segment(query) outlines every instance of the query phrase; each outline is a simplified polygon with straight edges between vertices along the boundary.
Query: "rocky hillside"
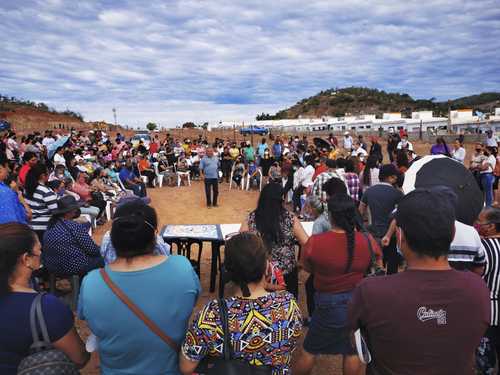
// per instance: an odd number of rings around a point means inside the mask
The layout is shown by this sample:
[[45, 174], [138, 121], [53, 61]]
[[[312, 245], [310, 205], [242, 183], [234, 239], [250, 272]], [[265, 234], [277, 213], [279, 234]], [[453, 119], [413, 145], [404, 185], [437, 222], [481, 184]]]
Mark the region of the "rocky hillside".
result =
[[500, 106], [500, 93], [493, 92], [470, 96], [442, 102], [437, 102], [435, 98], [414, 100], [409, 94], [393, 93], [388, 93], [382, 90], [359, 87], [349, 87], [341, 89], [329, 89], [309, 98], [304, 99], [298, 102], [290, 108], [279, 111], [275, 115], [263, 114], [257, 116], [257, 120], [274, 119], [289, 119], [301, 117], [343, 116], [347, 114], [355, 115], [360, 114], [372, 114], [381, 115], [385, 112], [400, 112], [404, 115], [410, 115], [413, 110], [433, 110], [436, 116], [447, 116], [448, 109], [471, 108], [485, 112], [489, 112], [492, 108]]
[[16, 131], [29, 131], [36, 130], [40, 131], [48, 129], [85, 129], [90, 126], [83, 121], [83, 117], [78, 113], [68, 110], [61, 112], [55, 110], [42, 103], [37, 103], [16, 98], [0, 95], [0, 119], [5, 119], [10, 123]]

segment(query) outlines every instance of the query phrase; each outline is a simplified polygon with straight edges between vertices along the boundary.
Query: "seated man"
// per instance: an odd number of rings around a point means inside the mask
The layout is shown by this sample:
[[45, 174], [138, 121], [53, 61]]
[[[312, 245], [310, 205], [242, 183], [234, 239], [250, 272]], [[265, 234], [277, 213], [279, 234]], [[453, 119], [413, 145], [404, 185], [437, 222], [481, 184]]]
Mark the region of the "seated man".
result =
[[127, 158], [126, 165], [120, 170], [119, 177], [123, 184], [125, 188], [133, 191], [135, 195], [141, 197], [145, 197], [147, 194], [145, 185], [142, 181], [134, 171], [133, 165], [131, 160]]
[[483, 280], [472, 272], [463, 272], [451, 268], [448, 262], [448, 252], [455, 233], [455, 208], [450, 195], [442, 190], [430, 189], [417, 189], [400, 200], [396, 214], [397, 240], [408, 265], [407, 271], [395, 275], [365, 279], [355, 289], [350, 303], [348, 315], [352, 332], [360, 329], [366, 340], [372, 359], [367, 369], [367, 374], [473, 374], [475, 351], [490, 322], [489, 292]]
[[254, 183], [259, 187], [260, 183], [260, 180], [261, 176], [259, 172], [259, 168], [256, 164], [255, 161], [250, 161], [248, 167], [248, 175], [249, 181], [248, 185], [250, 188], [253, 187]]

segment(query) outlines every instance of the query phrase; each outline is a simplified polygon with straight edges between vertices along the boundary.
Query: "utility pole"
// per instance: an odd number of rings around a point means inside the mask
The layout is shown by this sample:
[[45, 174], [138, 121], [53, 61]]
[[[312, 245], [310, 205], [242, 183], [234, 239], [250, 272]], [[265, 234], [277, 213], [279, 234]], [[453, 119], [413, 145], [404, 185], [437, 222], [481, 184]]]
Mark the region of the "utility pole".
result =
[[112, 110], [114, 118], [114, 123], [116, 127], [117, 124], [117, 119], [116, 112], [116, 108], [113, 108]]

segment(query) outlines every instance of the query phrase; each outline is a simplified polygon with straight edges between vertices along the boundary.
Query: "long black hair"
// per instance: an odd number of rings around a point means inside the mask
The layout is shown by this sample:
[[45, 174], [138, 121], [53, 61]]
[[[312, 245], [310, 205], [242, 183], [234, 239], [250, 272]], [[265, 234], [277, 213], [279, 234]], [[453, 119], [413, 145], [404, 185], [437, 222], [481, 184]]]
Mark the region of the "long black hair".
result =
[[355, 241], [355, 233], [357, 225], [356, 214], [356, 207], [354, 201], [348, 195], [336, 194], [328, 200], [328, 208], [332, 225], [333, 226], [344, 230], [346, 234], [348, 259], [345, 270], [345, 273], [349, 273], [351, 269], [354, 255]]
[[267, 250], [261, 238], [254, 233], [248, 232], [243, 232], [232, 237], [225, 243], [224, 278], [227, 281], [231, 281], [240, 287], [243, 297], [250, 297], [250, 292], [248, 286], [249, 283], [254, 283], [260, 281], [264, 275], [266, 270]]
[[258, 232], [259, 232], [267, 246], [272, 246], [272, 245], [280, 242], [283, 238], [283, 233], [280, 225], [284, 214], [286, 210], [283, 206], [283, 193], [281, 185], [276, 183], [270, 183], [265, 186], [260, 194], [257, 207], [255, 211], [255, 224]]
[[9, 284], [10, 278], [14, 273], [20, 256], [26, 253], [31, 253], [37, 240], [36, 236], [29, 226], [20, 223], [12, 222], [11, 223], [1, 224], [0, 229], [0, 297], [4, 296], [11, 291]]
[[47, 174], [48, 172], [46, 165], [42, 163], [38, 163], [31, 168], [28, 172], [26, 176], [25, 187], [25, 193], [27, 197], [32, 198], [35, 191], [39, 183], [40, 178], [42, 174]]
[[371, 180], [371, 169], [373, 168], [377, 168], [378, 159], [377, 155], [372, 154], [368, 157], [365, 168], [363, 174], [363, 185], [366, 187], [371, 186], [372, 181]]

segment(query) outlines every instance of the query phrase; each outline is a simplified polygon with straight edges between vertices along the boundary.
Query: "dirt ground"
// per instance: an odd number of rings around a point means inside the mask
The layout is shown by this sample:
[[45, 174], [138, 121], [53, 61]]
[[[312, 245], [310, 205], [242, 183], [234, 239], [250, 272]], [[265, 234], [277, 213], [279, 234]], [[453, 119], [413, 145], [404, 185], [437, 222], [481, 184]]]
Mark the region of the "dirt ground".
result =
[[[205, 206], [204, 189], [203, 183], [199, 181], [192, 181], [192, 186], [168, 187], [149, 189], [149, 195], [152, 200], [152, 206], [156, 209], [161, 227], [167, 224], [211, 224], [240, 223], [245, 219], [249, 212], [256, 207], [258, 196], [258, 191], [229, 190], [227, 183], [220, 184], [219, 207], [210, 209]], [[215, 298], [215, 294], [209, 294], [210, 257], [211, 253], [209, 243], [205, 243], [203, 249], [201, 271], [201, 280], [203, 291], [195, 309], [196, 311], [211, 298]], [[336, 375], [341, 373], [341, 360], [339, 356], [322, 356], [318, 359], [312, 375], [329, 374]], [[94, 352], [91, 361], [82, 372], [85, 375], [100, 375], [97, 357]], [[304, 283], [307, 275], [303, 272], [300, 277], [299, 302], [303, 312], [306, 312]], [[417, 154], [424, 155], [429, 153], [431, 144], [420, 144], [414, 143]], [[95, 238], [98, 244], [102, 236], [109, 229], [110, 223], [98, 228], [95, 233]], [[82, 336], [86, 337], [88, 333], [85, 323], [78, 321], [77, 325]], [[468, 160], [472, 152], [473, 145], [467, 145]], [[303, 338], [306, 332], [304, 328]]]
[[[251, 210], [256, 207], [258, 196], [258, 191], [229, 190], [228, 184], [222, 183], [219, 188], [220, 194], [219, 207], [209, 209], [205, 207], [204, 188], [203, 183], [199, 181], [192, 181], [192, 187], [166, 187], [151, 189], [147, 192], [152, 200], [152, 206], [156, 209], [161, 227], [166, 224], [208, 224], [239, 223], [243, 221]], [[210, 257], [211, 253], [209, 243], [204, 243], [201, 270], [202, 293], [195, 309], [196, 311], [210, 299], [215, 298], [215, 294], [209, 294]], [[340, 374], [340, 359], [333, 357], [319, 359], [313, 374]], [[97, 357], [94, 353], [90, 362], [81, 373], [85, 375], [93, 375], [100, 374]], [[304, 284], [306, 277], [303, 273], [300, 283], [300, 303], [303, 311], [306, 312]], [[105, 232], [111, 224], [107, 224], [97, 229], [94, 236], [98, 244]], [[86, 338], [88, 331], [84, 322], [78, 321], [77, 323], [81, 335]]]

